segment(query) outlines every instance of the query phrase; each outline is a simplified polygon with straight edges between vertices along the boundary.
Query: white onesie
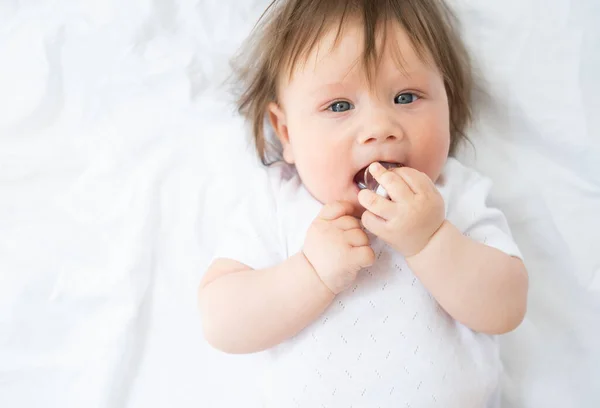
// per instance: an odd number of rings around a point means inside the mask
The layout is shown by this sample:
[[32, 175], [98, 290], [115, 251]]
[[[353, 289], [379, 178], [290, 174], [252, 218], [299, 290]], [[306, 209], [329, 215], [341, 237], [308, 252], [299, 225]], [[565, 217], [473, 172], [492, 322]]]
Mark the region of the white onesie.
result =
[[[378, 238], [370, 235], [371, 243], [377, 257], [375, 265], [361, 271], [354, 285], [336, 298], [324, 314], [296, 336], [265, 353], [264, 406], [278, 408], [476, 408], [491, 407], [501, 368], [495, 337], [474, 332], [452, 319], [435, 301], [408, 267], [403, 257]], [[224, 235], [216, 256], [233, 259], [255, 269], [267, 267], [279, 263], [301, 250], [307, 229], [322, 207], [303, 187], [294, 168], [281, 162], [266, 169], [268, 183], [255, 189], [249, 199], [240, 203], [231, 218], [231, 226]], [[505, 217], [499, 210], [485, 206], [491, 183], [450, 157], [437, 184], [446, 204], [446, 218], [468, 236], [519, 258], [519, 250], [511, 237]]]

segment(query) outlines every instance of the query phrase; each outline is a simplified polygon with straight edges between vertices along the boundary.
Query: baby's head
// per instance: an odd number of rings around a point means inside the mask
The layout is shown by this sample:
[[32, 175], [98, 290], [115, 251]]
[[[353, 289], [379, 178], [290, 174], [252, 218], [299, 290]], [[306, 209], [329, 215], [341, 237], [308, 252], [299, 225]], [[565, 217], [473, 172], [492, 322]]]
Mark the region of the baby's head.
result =
[[269, 119], [280, 145], [279, 153], [286, 162], [294, 164], [303, 183], [310, 193], [323, 204], [343, 199], [358, 205], [355, 176], [373, 161], [391, 162], [418, 169], [436, 181], [448, 157], [462, 139], [471, 115], [471, 72], [466, 51], [453, 26], [453, 18], [442, 0], [275, 0], [265, 13], [250, 40], [244, 66], [239, 75], [244, 89], [238, 108], [252, 123], [255, 145], [264, 164], [268, 161], [270, 144], [265, 137], [265, 118]]

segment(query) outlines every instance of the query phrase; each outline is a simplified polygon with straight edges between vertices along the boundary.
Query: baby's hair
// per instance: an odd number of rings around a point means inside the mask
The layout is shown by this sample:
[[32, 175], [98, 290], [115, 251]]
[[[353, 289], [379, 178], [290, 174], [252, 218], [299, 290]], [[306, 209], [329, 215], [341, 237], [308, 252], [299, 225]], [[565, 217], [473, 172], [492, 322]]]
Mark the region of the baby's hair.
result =
[[[268, 164], [271, 151], [265, 133], [267, 108], [270, 102], [277, 102], [278, 84], [283, 74], [290, 76], [298, 63], [307, 57], [324, 34], [337, 25], [336, 44], [349, 20], [358, 18], [364, 28], [364, 41], [362, 61], [367, 77], [370, 82], [380, 57], [377, 45], [377, 33], [386, 33], [385, 27], [390, 22], [398, 23], [406, 32], [415, 50], [421, 59], [435, 65], [442, 75], [448, 99], [450, 116], [450, 154], [453, 154], [459, 142], [466, 138], [465, 131], [472, 117], [471, 105], [472, 75], [468, 54], [457, 31], [456, 19], [443, 0], [273, 0], [260, 19], [237, 61], [236, 75], [242, 88], [238, 101], [238, 110], [251, 124], [254, 143], [258, 154], [264, 164]], [[402, 65], [402, 55], [397, 61]]]

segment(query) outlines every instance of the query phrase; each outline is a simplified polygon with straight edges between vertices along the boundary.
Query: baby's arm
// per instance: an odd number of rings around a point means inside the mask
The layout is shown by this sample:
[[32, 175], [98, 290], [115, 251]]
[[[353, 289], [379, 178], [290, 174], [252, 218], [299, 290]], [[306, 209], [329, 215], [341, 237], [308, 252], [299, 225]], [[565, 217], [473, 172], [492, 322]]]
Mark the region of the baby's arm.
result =
[[444, 202], [438, 190], [425, 174], [407, 167], [387, 171], [379, 165], [374, 165], [371, 172], [388, 193], [390, 201], [367, 190], [360, 191], [359, 200], [367, 210], [362, 217], [365, 227], [383, 239], [406, 257], [407, 263], [436, 300], [453, 318], [475, 331], [491, 334], [505, 333], [517, 327], [523, 319], [526, 308], [528, 281], [527, 273], [521, 260], [510, 256], [496, 249], [466, 237], [445, 218]]
[[353, 207], [348, 203], [335, 203], [324, 207], [319, 215], [312, 223], [307, 233], [302, 251], [276, 266], [255, 271], [236, 261], [221, 259], [214, 262], [207, 272], [199, 287], [199, 305], [201, 312], [205, 337], [212, 346], [228, 353], [252, 353], [270, 348], [295, 335], [318, 317], [332, 301], [335, 295], [346, 289], [353, 281], [361, 268], [371, 265], [375, 257], [366, 234], [360, 227], [358, 219], [352, 217]]
[[476, 331], [491, 334], [501, 334], [514, 330], [523, 320], [526, 309], [528, 278], [524, 264], [520, 259], [510, 256], [499, 250], [467, 238], [454, 226], [446, 220], [426, 245], [418, 254], [406, 259], [409, 266], [442, 307], [456, 320]]
[[228, 353], [249, 353], [267, 349], [293, 336], [318, 317], [333, 300], [334, 294], [323, 284], [302, 252], [277, 265], [263, 270], [253, 270], [235, 261], [223, 259], [216, 260], [207, 272], [199, 288], [199, 301], [205, 338], [214, 347]]

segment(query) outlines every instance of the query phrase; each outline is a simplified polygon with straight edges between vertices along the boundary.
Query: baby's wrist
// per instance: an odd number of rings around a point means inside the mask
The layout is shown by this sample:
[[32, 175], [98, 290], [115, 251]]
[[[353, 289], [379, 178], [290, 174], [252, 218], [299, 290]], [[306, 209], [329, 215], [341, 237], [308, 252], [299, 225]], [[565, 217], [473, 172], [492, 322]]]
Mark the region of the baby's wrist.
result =
[[437, 230], [433, 233], [419, 251], [417, 251], [413, 254], [405, 257], [406, 260], [409, 264], [420, 258], [424, 256], [428, 256], [429, 249], [431, 246], [432, 241], [436, 240], [443, 235], [445, 235], [452, 225], [448, 220], [444, 220]]
[[333, 296], [336, 296], [336, 292], [325, 282], [313, 264], [310, 260], [306, 255], [302, 249], [298, 255], [303, 259], [303, 261], [307, 269], [309, 269], [309, 271], [318, 281], [320, 286], [330, 294]]

